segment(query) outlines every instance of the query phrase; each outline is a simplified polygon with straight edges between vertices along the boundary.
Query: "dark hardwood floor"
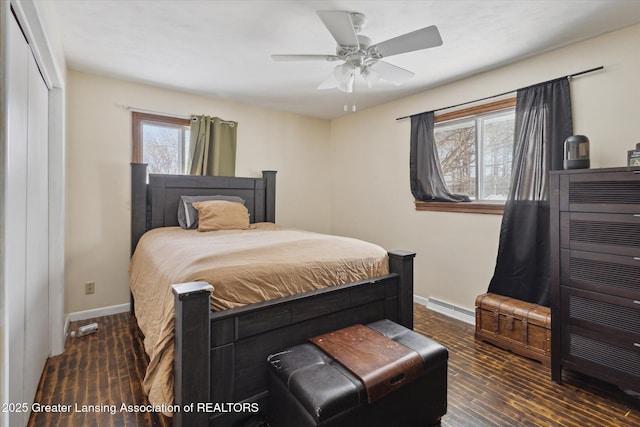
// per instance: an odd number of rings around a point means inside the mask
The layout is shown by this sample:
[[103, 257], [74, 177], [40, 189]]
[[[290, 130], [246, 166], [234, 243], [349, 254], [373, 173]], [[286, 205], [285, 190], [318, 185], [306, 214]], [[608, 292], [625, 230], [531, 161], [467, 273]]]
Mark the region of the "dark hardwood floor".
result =
[[[43, 405], [70, 405], [61, 408], [63, 412], [46, 411], [32, 412], [28, 426], [97, 426], [172, 426], [171, 419], [152, 412], [132, 412], [120, 411], [120, 405], [149, 405], [143, 392], [142, 383], [148, 360], [143, 347], [143, 337], [139, 330], [135, 319], [128, 312], [79, 322], [72, 322], [69, 330], [77, 330], [78, 326], [98, 321], [99, 328], [97, 333], [81, 337], [67, 337], [65, 352], [61, 355], [50, 358], [47, 362], [34, 401]], [[84, 405], [98, 405], [104, 412], [92, 411], [82, 412]]]
[[[428, 310], [422, 306], [415, 305], [415, 330], [440, 342], [449, 349], [448, 413], [442, 419], [442, 426], [461, 427], [488, 426], [561, 426], [565, 427], [610, 426], [640, 426], [640, 401], [627, 395], [614, 386], [571, 372], [565, 373], [563, 385], [551, 382], [549, 370], [539, 363], [475, 340], [472, 326]], [[146, 412], [122, 412], [119, 405], [147, 405], [141, 385], [147, 361], [142, 345], [142, 337], [133, 318], [126, 313], [80, 322], [85, 324], [95, 320], [100, 324], [98, 333], [80, 338], [68, 338], [65, 354], [48, 359], [36, 397], [36, 402], [45, 405], [71, 405], [71, 410], [64, 412], [41, 412], [32, 414], [28, 426], [171, 426], [171, 419], [158, 414]], [[83, 405], [101, 405], [106, 412], [81, 412]], [[77, 329], [77, 322], [70, 329]]]

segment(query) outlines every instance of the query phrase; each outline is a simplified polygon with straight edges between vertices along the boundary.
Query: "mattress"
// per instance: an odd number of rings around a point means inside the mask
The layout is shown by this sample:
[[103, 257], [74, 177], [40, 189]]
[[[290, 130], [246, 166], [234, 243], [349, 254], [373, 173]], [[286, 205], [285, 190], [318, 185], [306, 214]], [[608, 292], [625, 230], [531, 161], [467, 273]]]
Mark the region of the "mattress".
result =
[[206, 281], [214, 287], [210, 304], [213, 310], [222, 310], [387, 274], [388, 270], [387, 252], [379, 246], [360, 240], [288, 228], [269, 223], [252, 224], [250, 230], [232, 230], [201, 232], [174, 227], [157, 228], [144, 234], [138, 244], [131, 260], [129, 272], [131, 291], [134, 297], [137, 322], [144, 336], [145, 349], [150, 359], [143, 386], [152, 405], [173, 405], [173, 357], [174, 315], [171, 285], [195, 281]]

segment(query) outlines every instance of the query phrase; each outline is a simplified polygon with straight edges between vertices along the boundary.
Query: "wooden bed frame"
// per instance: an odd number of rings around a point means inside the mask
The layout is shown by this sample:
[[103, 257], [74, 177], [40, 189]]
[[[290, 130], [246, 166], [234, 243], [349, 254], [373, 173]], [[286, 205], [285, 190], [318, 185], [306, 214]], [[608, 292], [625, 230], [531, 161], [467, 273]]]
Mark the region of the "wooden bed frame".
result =
[[[184, 410], [174, 413], [173, 426], [230, 426], [242, 419], [254, 415], [257, 407], [263, 414], [267, 409], [267, 355], [303, 342], [313, 336], [358, 323], [367, 323], [387, 318], [413, 330], [413, 252], [395, 251], [389, 253], [390, 274], [378, 277], [223, 311], [211, 311], [209, 304], [210, 295], [205, 283], [174, 284], [175, 308], [175, 404]], [[263, 171], [263, 178], [209, 177], [177, 175], [150, 175], [147, 183], [146, 164], [132, 164], [132, 211], [131, 248], [132, 254], [143, 232], [153, 228], [177, 225], [177, 208], [180, 195], [238, 195], [245, 200], [253, 222], [275, 222], [275, 171]], [[133, 314], [133, 297], [130, 305]]]

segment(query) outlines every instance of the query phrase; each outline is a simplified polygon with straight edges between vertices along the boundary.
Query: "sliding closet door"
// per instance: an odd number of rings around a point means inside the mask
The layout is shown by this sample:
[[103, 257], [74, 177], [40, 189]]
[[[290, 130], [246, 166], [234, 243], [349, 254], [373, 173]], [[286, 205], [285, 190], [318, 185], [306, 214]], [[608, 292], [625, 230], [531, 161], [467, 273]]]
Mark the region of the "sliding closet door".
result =
[[[7, 101], [8, 137], [5, 160], [4, 241], [4, 277], [5, 309], [4, 318], [6, 327], [4, 347], [6, 352], [4, 358], [9, 368], [3, 367], [5, 376], [3, 387], [7, 395], [2, 397], [4, 402], [27, 403], [33, 402], [38, 383], [49, 352], [48, 236], [48, 91], [29, 47], [16, 21], [12, 16], [9, 20], [7, 51]], [[28, 412], [4, 412], [0, 421], [9, 426], [25, 426], [29, 416]]]
[[[8, 388], [5, 402], [24, 402], [24, 375], [25, 367], [24, 354], [25, 332], [24, 328], [26, 284], [26, 250], [27, 162], [28, 108], [28, 90], [29, 48], [15, 20], [10, 17], [9, 34], [7, 46], [8, 83], [7, 88], [8, 108], [7, 112], [8, 124], [8, 142], [5, 155], [5, 201], [4, 209], [5, 221], [4, 264], [5, 316], [7, 331], [4, 347], [8, 352], [8, 366], [5, 371]], [[25, 426], [23, 414], [14, 412], [2, 413], [8, 420], [7, 426]]]
[[25, 335], [25, 352], [24, 401], [33, 402], [42, 371], [49, 353], [49, 310], [48, 251], [49, 243], [48, 234], [49, 230], [48, 197], [48, 90], [41, 76], [30, 50], [28, 77], [29, 75], [27, 166], [26, 256]]

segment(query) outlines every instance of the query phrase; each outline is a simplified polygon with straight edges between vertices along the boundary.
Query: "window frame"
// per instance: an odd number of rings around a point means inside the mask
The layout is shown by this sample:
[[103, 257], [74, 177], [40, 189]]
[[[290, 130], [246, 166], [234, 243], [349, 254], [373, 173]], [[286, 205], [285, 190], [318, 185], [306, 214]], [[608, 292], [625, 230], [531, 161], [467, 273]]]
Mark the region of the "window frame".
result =
[[[415, 209], [419, 211], [427, 211], [450, 212], [469, 213], [502, 215], [504, 212], [504, 205], [505, 201], [497, 201], [493, 202], [488, 200], [465, 202], [427, 202], [414, 200]], [[457, 119], [468, 118], [477, 115], [491, 113], [515, 107], [516, 103], [516, 96], [446, 113], [435, 115], [435, 123], [443, 122]]]
[[163, 125], [184, 126], [189, 127], [192, 121], [188, 118], [183, 118], [172, 116], [167, 116], [155, 114], [139, 112], [134, 111], [132, 114], [132, 163], [143, 163], [143, 152], [142, 129], [143, 123], [148, 122], [157, 123]]

